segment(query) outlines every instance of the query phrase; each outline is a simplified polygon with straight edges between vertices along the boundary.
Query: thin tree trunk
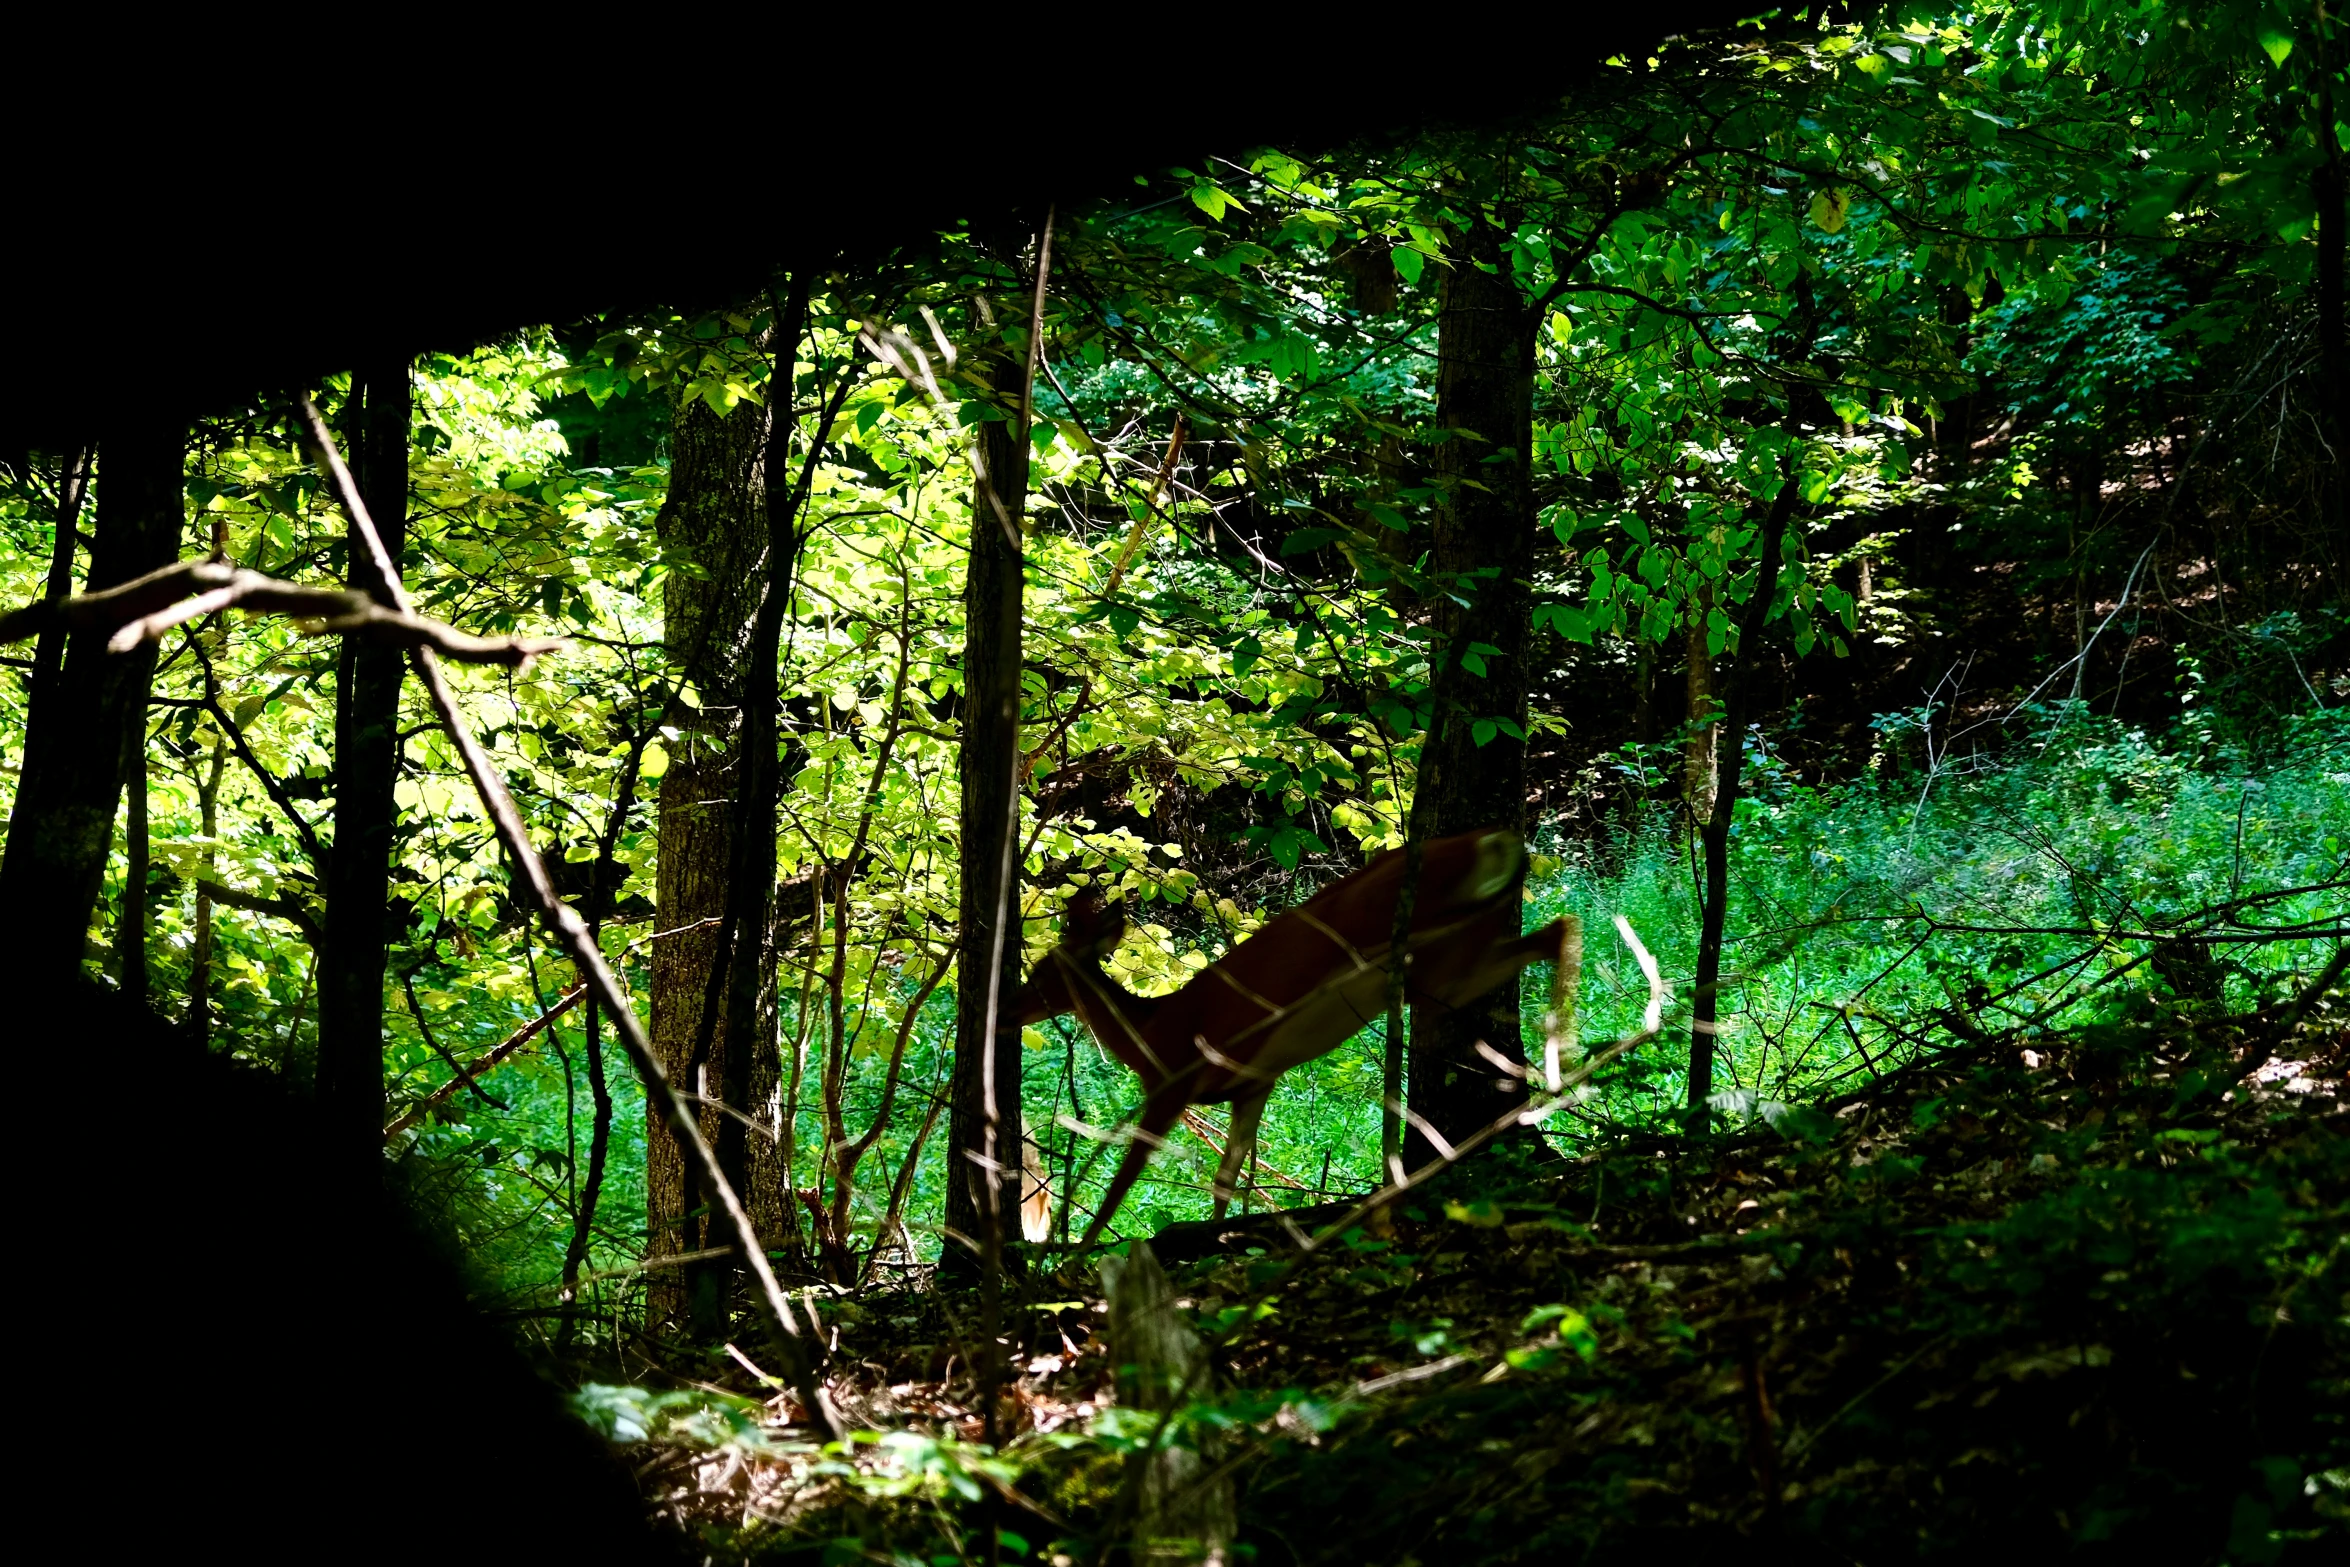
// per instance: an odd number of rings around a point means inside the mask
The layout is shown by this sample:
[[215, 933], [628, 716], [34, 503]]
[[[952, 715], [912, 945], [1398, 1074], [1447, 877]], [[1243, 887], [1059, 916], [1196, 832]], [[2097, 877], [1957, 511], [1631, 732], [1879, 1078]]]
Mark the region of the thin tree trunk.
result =
[[[1411, 834], [1423, 842], [1482, 827], [1526, 832], [1527, 764], [1525, 742], [1505, 729], [1483, 729], [1478, 721], [1500, 719], [1523, 729], [1527, 716], [1528, 591], [1535, 527], [1529, 465], [1534, 357], [1532, 314], [1512, 279], [1498, 228], [1480, 220], [1446, 276], [1439, 311], [1438, 424], [1461, 433], [1439, 447], [1436, 467], [1448, 484], [1435, 524], [1432, 567], [1440, 586], [1471, 600], [1465, 608], [1446, 592], [1438, 593], [1434, 625], [1456, 696], [1457, 713], [1440, 713], [1423, 749]], [[1475, 1047], [1481, 1041], [1512, 1060], [1523, 1059], [1517, 978], [1452, 1010], [1416, 1006], [1408, 1057], [1411, 1110], [1449, 1140], [1492, 1122], [1508, 1102]], [[1406, 1141], [1405, 1163], [1416, 1166], [1436, 1153], [1415, 1128]]]
[[2345, 352], [2345, 234], [2345, 157], [2336, 129], [2333, 84], [2338, 63], [2327, 49], [2322, 22], [2317, 28], [2317, 133], [2322, 157], [2312, 173], [2312, 188], [2319, 219], [2316, 302], [2318, 314], [2320, 400], [2326, 438], [2332, 449], [2322, 467], [2321, 517], [2325, 536], [2334, 539], [2332, 550], [2338, 589], [2343, 573], [2350, 572], [2350, 557], [2345, 557], [2345, 535], [2350, 535], [2350, 410], [2350, 355]]
[[[810, 909], [806, 960], [797, 989], [788, 1072], [780, 1088], [777, 1152], [769, 1180], [769, 1202], [774, 1213], [773, 1233], [786, 1239], [796, 1255], [800, 1255], [796, 1176], [798, 1151], [797, 1124], [802, 1105], [809, 1045], [813, 1035], [815, 1010], [812, 1001], [816, 987], [816, 968], [825, 929], [827, 865], [820, 860], [810, 874]], [[778, 936], [779, 960], [788, 942]], [[785, 1068], [779, 1052], [778, 1070]]]
[[[1705, 622], [1706, 604], [1693, 601], [1684, 631], [1687, 728], [1683, 761], [1683, 792], [1687, 823], [1697, 829], [1710, 819], [1718, 785], [1720, 719], [1715, 664], [1709, 650]], [[1685, 843], [1677, 829], [1675, 838]]]
[[[51, 600], [66, 598], [72, 593], [72, 570], [78, 547], [80, 517], [89, 491], [92, 453], [87, 446], [76, 446], [68, 452], [61, 470], [58, 512], [51, 562], [45, 586], [45, 597]], [[41, 630], [36, 644], [29, 699], [35, 704], [55, 700], [53, 692], [62, 664], [69, 633], [62, 623], [54, 623]]]
[[[655, 525], [659, 542], [673, 563], [663, 591], [664, 632], [674, 674], [692, 688], [694, 702], [677, 701], [666, 717], [675, 732], [658, 796], [657, 929], [672, 930], [723, 917], [731, 852], [732, 793], [737, 782], [733, 743], [744, 639], [756, 607], [757, 569], [765, 528], [759, 481], [766, 411], [746, 401], [722, 417], [699, 399], [680, 406], [671, 430], [669, 491]], [[722, 945], [718, 929], [685, 931], [656, 945], [652, 961], [651, 1032], [654, 1049], [672, 1080], [687, 1092], [717, 1098], [730, 1048], [721, 1008], [708, 1039], [700, 1031]], [[648, 1260], [704, 1248], [708, 1199], [659, 1104], [647, 1103]], [[680, 1318], [707, 1276], [667, 1267], [649, 1274], [648, 1322], [657, 1325]], [[700, 1112], [703, 1134], [716, 1144], [724, 1117], [706, 1105]]]
[[[572, 1237], [566, 1249], [562, 1275], [562, 1301], [571, 1303], [588, 1254], [607, 1164], [614, 1109], [594, 998], [590, 996], [583, 1004], [583, 1047], [592, 1101], [592, 1118], [587, 1171], [577, 1196]], [[600, 941], [603, 921], [616, 899], [620, 879], [616, 858], [619, 841], [634, 807], [643, 754], [656, 730], [641, 731], [630, 747], [599, 845], [587, 897], [587, 920], [592, 939]], [[561, 1341], [568, 1345], [576, 1318], [565, 1317], [561, 1331]], [[588, 977], [582, 974], [577, 982], [585, 986]]]
[[150, 920], [148, 901], [151, 853], [145, 714], [126, 733], [125, 874], [117, 924], [118, 990], [134, 1006], [145, 1007], [149, 996], [148, 943]]
[[[808, 325], [811, 277], [803, 267], [775, 309], [769, 419], [762, 461], [765, 530], [763, 586], [745, 660], [741, 691], [741, 768], [730, 835], [730, 884], [723, 931], [732, 948], [726, 998], [726, 1035], [747, 1045], [727, 1052], [721, 1097], [745, 1116], [768, 1105], [780, 1075], [776, 999], [778, 953], [774, 937], [775, 840], [781, 785], [778, 726], [780, 648], [799, 550], [797, 519], [811, 488], [826, 431], [854, 380], [844, 367], [794, 481], [792, 443], [797, 354]], [[748, 1126], [740, 1116], [725, 1116], [715, 1142], [722, 1169], [739, 1193], [755, 1194], [776, 1184], [755, 1175]], [[770, 1145], [760, 1163], [773, 1163], [778, 1149]]]
[[[751, 1141], [747, 1189], [742, 1194], [754, 1225], [772, 1257], [780, 1250], [797, 1250], [797, 1225], [782, 1140], [788, 1070], [784, 1061], [780, 1003], [784, 959], [792, 939], [792, 925], [776, 888], [770, 895], [765, 941], [768, 961], [760, 992], [748, 1091], [744, 1109], [770, 1132], [768, 1137]], [[778, 780], [790, 777], [790, 759], [797, 749], [787, 740]]]
[[[957, 961], [956, 1051], [950, 1097], [946, 1223], [951, 1233], [942, 1252], [942, 1267], [953, 1276], [971, 1277], [982, 1260], [977, 1251], [1017, 1207], [1018, 1162], [1004, 1131], [1020, 1125], [1019, 1031], [1008, 1001], [1019, 986], [1022, 949], [1013, 862], [1022, 679], [1023, 554], [1016, 540], [1027, 494], [1027, 439], [1017, 409], [1005, 409], [974, 431], [974, 448], [984, 475], [975, 480], [965, 594], [964, 701], [960, 758], [960, 950]], [[998, 388], [1017, 384], [1018, 362], [1001, 353], [980, 365], [980, 374]]]
[[214, 842], [218, 829], [217, 803], [228, 750], [224, 738], [215, 733], [208, 767], [199, 785], [200, 830], [205, 842], [195, 887], [191, 970], [185, 1026], [198, 1049], [209, 1048], [211, 1025], [211, 975], [214, 946], [214, 905], [208, 889], [215, 878], [217, 858]]
[[[117, 655], [108, 651], [106, 631], [80, 631], [67, 639], [55, 680], [33, 690], [27, 716], [25, 748], [0, 868], [0, 944], [15, 970], [39, 985], [66, 981], [81, 972], [91, 922], [103, 885], [132, 726], [143, 730], [155, 655], [152, 646]], [[94, 542], [85, 588], [104, 589], [169, 564], [178, 556], [183, 518], [184, 428], [173, 419], [152, 413], [110, 431], [104, 440]]]
[[[346, 638], [338, 656], [335, 749], [335, 837], [324, 868], [326, 913], [319, 969], [317, 1096], [331, 1143], [368, 1169], [381, 1161], [386, 1112], [383, 1079], [383, 1013], [399, 759], [398, 718], [406, 655], [398, 648]], [[408, 508], [408, 446], [412, 407], [409, 364], [395, 357], [355, 375], [354, 477], [394, 571], [402, 566]], [[381, 580], [355, 526], [349, 542], [348, 582], [386, 606], [396, 603], [394, 585]]]
[[1720, 726], [1728, 741], [1721, 749], [1715, 792], [1701, 834], [1705, 882], [1700, 944], [1695, 977], [1688, 1089], [1689, 1121], [1694, 1130], [1705, 1127], [1713, 1088], [1720, 977], [1727, 902], [1727, 842], [1741, 782], [1744, 728], [1751, 703], [1754, 669], [1761, 655], [1761, 636], [1776, 592], [1784, 537], [1798, 489], [1795, 461], [1790, 457], [1780, 490], [1761, 528], [1759, 577], [1740, 621], [1739, 639], [1721, 687], [1723, 714]]

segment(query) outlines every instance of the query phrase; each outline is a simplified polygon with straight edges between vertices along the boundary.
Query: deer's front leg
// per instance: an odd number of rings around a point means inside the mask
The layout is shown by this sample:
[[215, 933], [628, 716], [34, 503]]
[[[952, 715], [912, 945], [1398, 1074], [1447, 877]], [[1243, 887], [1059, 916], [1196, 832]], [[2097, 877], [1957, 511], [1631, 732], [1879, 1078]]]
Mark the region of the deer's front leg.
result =
[[1256, 1148], [1259, 1126], [1270, 1088], [1251, 1097], [1233, 1101], [1226, 1147], [1214, 1183], [1213, 1217], [1220, 1221], [1225, 1215], [1232, 1197], [1239, 1191], [1240, 1178]]
[[1143, 1173], [1151, 1154], [1162, 1145], [1185, 1105], [1179, 1094], [1168, 1093], [1148, 1098], [1112, 1181], [1084, 1234], [1080, 1249], [1091, 1247], [1114, 1218], [1128, 1193]]

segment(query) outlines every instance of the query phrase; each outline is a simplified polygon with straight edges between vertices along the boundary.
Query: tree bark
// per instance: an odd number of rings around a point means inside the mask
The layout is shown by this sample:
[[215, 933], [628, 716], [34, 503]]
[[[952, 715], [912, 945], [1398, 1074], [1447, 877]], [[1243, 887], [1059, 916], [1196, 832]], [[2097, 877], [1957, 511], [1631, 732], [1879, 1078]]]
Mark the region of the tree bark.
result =
[[149, 989], [148, 940], [150, 921], [148, 899], [151, 856], [145, 714], [126, 728], [125, 782], [126, 802], [124, 837], [125, 871], [115, 938], [120, 993], [138, 1008], [147, 1006]]
[[[1528, 710], [1526, 658], [1535, 519], [1529, 466], [1534, 358], [1532, 315], [1511, 277], [1497, 227], [1480, 220], [1445, 279], [1439, 310], [1438, 422], [1453, 434], [1438, 450], [1436, 468], [1447, 488], [1434, 525], [1432, 568], [1440, 585], [1470, 600], [1465, 607], [1441, 590], [1435, 600], [1434, 629], [1445, 659], [1483, 658], [1483, 676], [1471, 664], [1438, 688], [1450, 691], [1423, 746], [1411, 833], [1422, 842], [1487, 826], [1526, 832], [1527, 761], [1523, 740], [1496, 730], [1480, 746], [1475, 722], [1498, 717], [1524, 729]], [[1451, 1141], [1491, 1122], [1509, 1103], [1475, 1047], [1480, 1040], [1511, 1060], [1523, 1059], [1517, 978], [1453, 1010], [1415, 1006], [1410, 1047], [1409, 1102], [1414, 1113]], [[1436, 1153], [1415, 1126], [1406, 1144], [1406, 1163], [1415, 1167]], [[1474, 655], [1475, 643], [1498, 651]]]
[[[383, 1080], [383, 1011], [400, 743], [397, 718], [406, 657], [400, 649], [347, 637], [338, 653], [334, 799], [335, 836], [324, 871], [326, 909], [319, 972], [317, 1096], [330, 1143], [369, 1168], [381, 1161], [386, 1104]], [[408, 509], [408, 451], [412, 404], [409, 364], [393, 358], [354, 375], [353, 394], [358, 403], [351, 444], [355, 480], [394, 570], [402, 566]], [[388, 607], [395, 603], [394, 585], [381, 580], [355, 526], [348, 538], [348, 583]]]
[[[45, 597], [54, 601], [72, 594], [72, 570], [78, 548], [80, 519], [90, 487], [92, 453], [85, 444], [70, 450], [61, 466], [58, 509], [50, 569], [46, 580]], [[37, 639], [30, 684], [30, 702], [55, 701], [54, 693], [44, 698], [43, 692], [54, 686], [59, 677], [68, 635], [62, 622], [44, 628]]]
[[[1718, 740], [1720, 729], [1715, 666], [1709, 650], [1705, 619], [1707, 604], [1702, 597], [1690, 605], [1691, 618], [1684, 627], [1687, 732], [1684, 740], [1683, 787], [1687, 823], [1695, 830], [1710, 819], [1718, 785]], [[1675, 841], [1687, 842], [1676, 829]]]
[[[778, 727], [780, 642], [792, 592], [797, 553], [796, 516], [830, 417], [819, 417], [800, 485], [791, 482], [797, 352], [809, 315], [810, 278], [803, 268], [776, 311], [768, 414], [762, 458], [764, 577], [741, 679], [739, 775], [730, 834], [730, 881], [723, 929], [731, 945], [725, 1012], [726, 1037], [745, 1044], [726, 1053], [720, 1097], [745, 1117], [766, 1111], [778, 1074], [776, 990], [778, 957], [773, 928], [777, 817], [781, 788]], [[774, 1142], [755, 1152], [743, 1117], [722, 1116], [714, 1143], [723, 1175], [738, 1193], [752, 1195], [777, 1183], [754, 1177], [753, 1162], [773, 1163]], [[761, 1203], [752, 1208], [755, 1229], [758, 1225]], [[844, 371], [841, 393], [852, 383]]]
[[[32, 976], [36, 985], [63, 985], [81, 973], [92, 918], [102, 887], [133, 727], [143, 732], [155, 653], [151, 646], [118, 655], [107, 650], [108, 631], [72, 632], [53, 682], [35, 685], [27, 716], [25, 752], [0, 865], [0, 945], [17, 973]], [[109, 430], [101, 446], [103, 475], [86, 590], [105, 589], [171, 563], [179, 555], [183, 517], [184, 427], [170, 417], [150, 413]]]
[[[615, 1108], [600, 1034], [597, 1004], [591, 995], [582, 1007], [582, 1037], [592, 1102], [591, 1141], [585, 1178], [578, 1191], [572, 1237], [567, 1247], [562, 1272], [563, 1304], [572, 1304], [592, 1242], [596, 1217], [605, 1178]], [[634, 807], [644, 751], [654, 732], [640, 730], [633, 739], [600, 840], [584, 908], [591, 939], [600, 947], [603, 922], [615, 904], [621, 877], [616, 860], [619, 841]], [[567, 1347], [578, 1323], [577, 1315], [564, 1317], [558, 1342]], [[577, 983], [587, 986], [590, 976], [580, 972]]]
[[[746, 401], [722, 416], [698, 399], [680, 407], [672, 425], [670, 482], [655, 530], [670, 566], [663, 597], [665, 636], [674, 675], [691, 687], [698, 707], [679, 700], [671, 709], [673, 740], [658, 795], [657, 929], [670, 930], [723, 918], [731, 856], [733, 794], [738, 782], [737, 711], [746, 638], [756, 607], [765, 524], [760, 475], [767, 420], [765, 410]], [[705, 1047], [701, 1030], [721, 945], [717, 925], [668, 937], [653, 946], [651, 1016], [652, 1044], [670, 1078], [688, 1093], [720, 1099], [730, 1058], [748, 1043], [727, 1034], [723, 992]], [[655, 1259], [705, 1247], [708, 1197], [658, 1105], [647, 1104], [648, 1257]], [[648, 1321], [657, 1324], [679, 1318], [707, 1276], [660, 1268], [649, 1275]], [[700, 1112], [703, 1134], [718, 1145], [725, 1117], [706, 1104]]]
[[204, 841], [193, 898], [193, 925], [188, 1001], [183, 1025], [198, 1050], [209, 1049], [211, 1033], [211, 1002], [214, 943], [214, 901], [209, 890], [217, 878], [217, 855], [214, 845], [218, 830], [218, 799], [228, 751], [224, 737], [214, 733], [208, 763], [198, 783], [200, 831]]
[[[1020, 1033], [1009, 1000], [1018, 991], [1022, 953], [1016, 861], [1007, 850], [1007, 834], [1016, 834], [1022, 667], [1023, 553], [1007, 535], [1023, 517], [1027, 482], [1027, 435], [1014, 409], [984, 423], [973, 434], [983, 476], [975, 479], [965, 595], [964, 698], [960, 763], [960, 949], [957, 957], [956, 1050], [951, 1090], [946, 1224], [952, 1233], [942, 1251], [942, 1267], [963, 1277], [977, 1269], [979, 1247], [992, 1222], [1001, 1226], [1016, 1212], [1019, 1193]], [[979, 373], [997, 388], [1016, 387], [1022, 371], [1016, 360], [1001, 352], [980, 364]], [[988, 1026], [991, 971], [997, 1000], [992, 1038]], [[993, 1157], [992, 1173], [979, 1161]]]
[[2322, 157], [2312, 175], [2312, 187], [2319, 218], [2316, 301], [2318, 314], [2320, 401], [2326, 437], [2333, 450], [2321, 469], [2321, 517], [2326, 538], [2330, 536], [2338, 585], [2350, 561], [2345, 555], [2345, 534], [2350, 532], [2350, 411], [2350, 353], [2345, 353], [2345, 246], [2345, 157], [2336, 132], [2333, 86], [2335, 61], [2329, 57], [2322, 24], [2318, 28], [2316, 128]]

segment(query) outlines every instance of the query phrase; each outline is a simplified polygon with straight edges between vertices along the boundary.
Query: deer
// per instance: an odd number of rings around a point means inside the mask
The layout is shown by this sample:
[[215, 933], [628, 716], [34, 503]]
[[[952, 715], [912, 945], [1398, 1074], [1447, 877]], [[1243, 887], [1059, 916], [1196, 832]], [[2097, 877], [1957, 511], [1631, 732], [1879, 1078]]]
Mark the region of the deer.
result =
[[[1230, 1132], [1213, 1187], [1213, 1217], [1223, 1219], [1252, 1153], [1266, 1100], [1283, 1072], [1329, 1053], [1386, 1010], [1397, 901], [1404, 881], [1405, 852], [1395, 848], [1277, 917], [1169, 996], [1144, 998], [1118, 983], [1102, 967], [1125, 933], [1124, 912], [1088, 889], [1070, 900], [1058, 944], [1037, 964], [1014, 1002], [1022, 1026], [1072, 1012], [1102, 1046], [1140, 1077], [1146, 1095], [1121, 1163], [1079, 1246], [1091, 1248], [1188, 1104], [1231, 1104]], [[1491, 990], [1533, 963], [1558, 956], [1568, 928], [1563, 919], [1522, 937], [1512, 931], [1527, 852], [1518, 833], [1487, 828], [1425, 843], [1408, 939], [1407, 1003], [1452, 1008]]]

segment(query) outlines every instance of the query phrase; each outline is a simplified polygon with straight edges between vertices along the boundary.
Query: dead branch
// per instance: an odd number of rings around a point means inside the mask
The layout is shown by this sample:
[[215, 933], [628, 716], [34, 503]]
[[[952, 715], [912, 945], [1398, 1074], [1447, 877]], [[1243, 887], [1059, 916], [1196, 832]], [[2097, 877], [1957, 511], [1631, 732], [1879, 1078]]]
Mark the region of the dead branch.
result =
[[561, 638], [479, 638], [402, 607], [391, 610], [356, 591], [302, 586], [211, 559], [181, 561], [110, 589], [62, 599], [46, 598], [0, 616], [0, 644], [22, 640], [56, 624], [70, 631], [110, 631], [109, 651], [122, 652], [159, 639], [171, 627], [232, 607], [249, 614], [280, 614], [295, 618], [304, 634], [357, 636], [390, 645], [435, 651], [457, 661], [524, 668], [537, 657], [568, 646]]
[[[553, 1006], [471, 1063], [458, 1069], [461, 1075], [419, 1100], [383, 1131], [387, 1141], [421, 1121], [433, 1108], [453, 1097], [471, 1079], [476, 1079], [497, 1066], [537, 1036], [579, 1002], [587, 993], [586, 986], [578, 986], [561, 996]], [[667, 930], [649, 933], [628, 944], [627, 952], [669, 936], [698, 931], [718, 922], [715, 916]], [[262, 912], [280, 912], [273, 907]], [[220, 901], [237, 902], [224, 896]]]
[[436, 1107], [453, 1098], [460, 1089], [471, 1088], [478, 1094], [477, 1079], [510, 1057], [578, 1003], [587, 993], [585, 986], [573, 988], [548, 1009], [468, 1065], [458, 1067], [456, 1077], [416, 1102], [383, 1131], [387, 1142], [422, 1121]]
[[[557, 894], [503, 778], [465, 721], [440, 666], [436, 644], [421, 640], [409, 644], [413, 666], [495, 826], [525, 892], [616, 1030], [645, 1087], [649, 1103], [665, 1117], [688, 1157], [697, 1165], [719, 1205], [756, 1287], [753, 1294], [768, 1316], [798, 1397], [828, 1441], [843, 1440], [843, 1427], [815, 1374], [811, 1346], [768, 1260], [752, 1222], [702, 1132], [697, 1112], [673, 1087], [644, 1027], [581, 915]], [[414, 619], [395, 567], [316, 406], [306, 398], [300, 406], [308, 442], [393, 601], [394, 618]]]

